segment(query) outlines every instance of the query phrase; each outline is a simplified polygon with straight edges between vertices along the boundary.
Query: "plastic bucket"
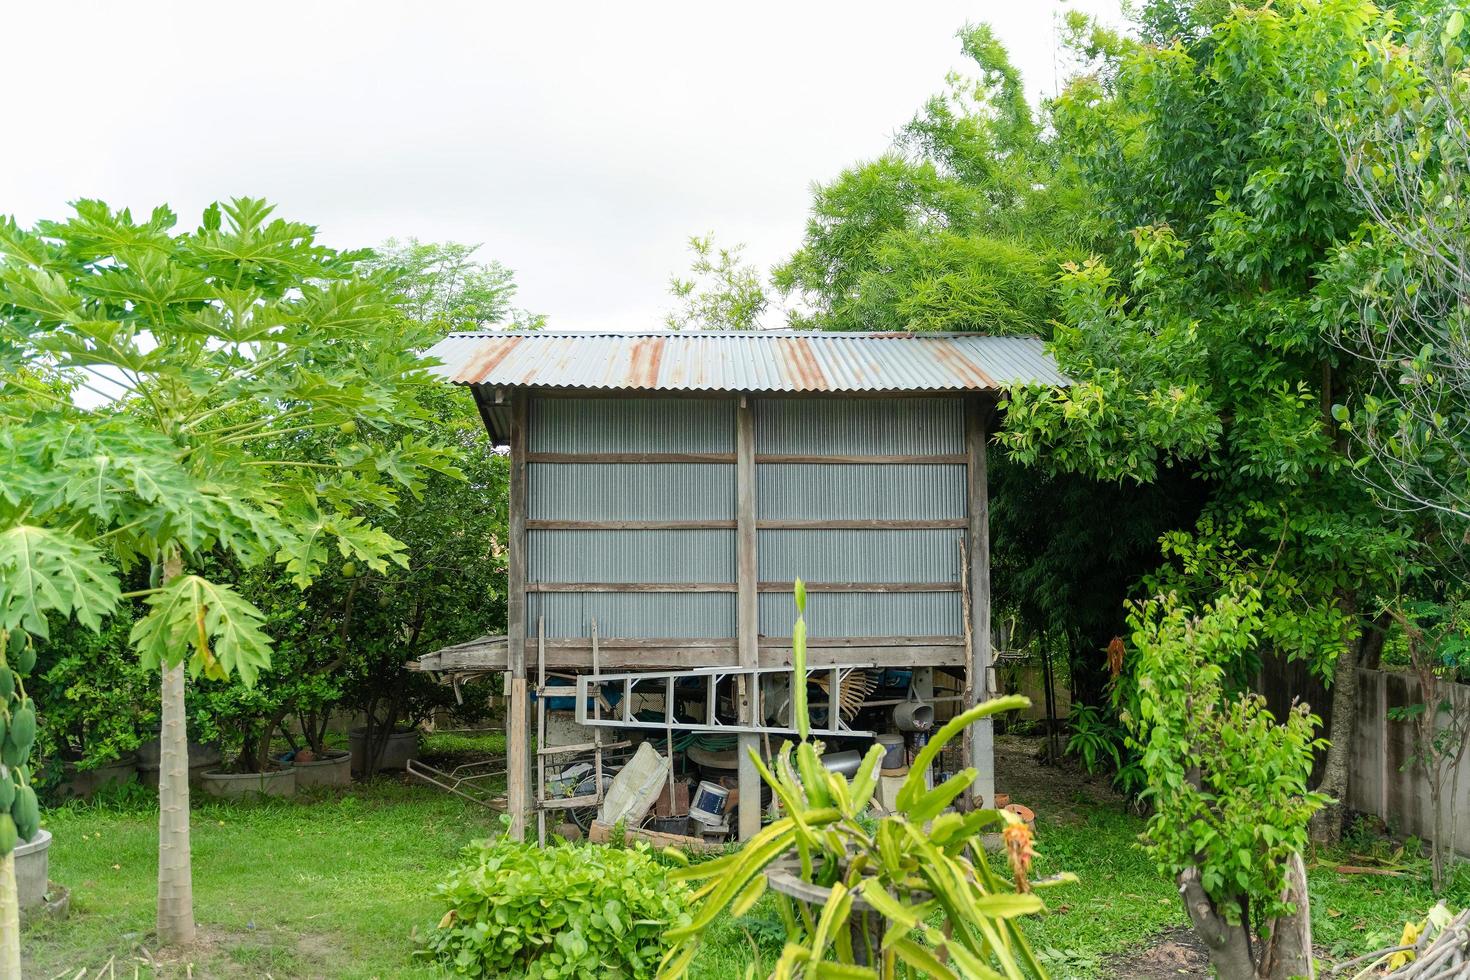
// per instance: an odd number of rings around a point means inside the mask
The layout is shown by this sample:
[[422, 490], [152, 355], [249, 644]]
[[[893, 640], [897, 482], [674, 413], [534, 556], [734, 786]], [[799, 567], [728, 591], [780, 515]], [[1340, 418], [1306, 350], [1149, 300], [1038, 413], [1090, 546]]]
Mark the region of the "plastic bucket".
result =
[[885, 751], [880, 764], [881, 769], [890, 770], [899, 769], [906, 764], [904, 736], [897, 734], [878, 734], [877, 739], [878, 744], [882, 746]]
[[691, 802], [689, 817], [701, 823], [714, 826], [724, 823], [724, 815], [730, 791], [715, 783], [701, 780], [696, 789], [694, 798]]

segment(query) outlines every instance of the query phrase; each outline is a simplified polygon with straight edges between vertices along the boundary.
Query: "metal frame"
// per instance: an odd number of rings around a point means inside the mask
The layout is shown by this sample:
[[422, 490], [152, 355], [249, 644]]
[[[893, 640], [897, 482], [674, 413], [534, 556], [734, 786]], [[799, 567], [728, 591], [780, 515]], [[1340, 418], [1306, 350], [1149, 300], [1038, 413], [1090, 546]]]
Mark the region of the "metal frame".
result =
[[[724, 666], [675, 671], [658, 671], [579, 675], [576, 679], [575, 719], [579, 725], [623, 728], [754, 735], [797, 735], [793, 718], [787, 726], [720, 722], [716, 715], [716, 692], [719, 682], [727, 677], [742, 680], [753, 694], [753, 718], [765, 718], [760, 684], [761, 674], [795, 675], [792, 667], [758, 667]], [[808, 670], [808, 675], [826, 672], [831, 676], [828, 692], [829, 725], [835, 721], [835, 727], [809, 729], [809, 734], [839, 737], [875, 737], [872, 731], [852, 729], [841, 720], [841, 684], [855, 670], [875, 669], [876, 664], [836, 664]], [[705, 719], [699, 722], [676, 719], [674, 715], [674, 688], [676, 681], [700, 677], [706, 681]], [[662, 722], [639, 721], [631, 712], [632, 696], [637, 683], [664, 683], [665, 716]], [[606, 683], [622, 683], [623, 691], [618, 717], [603, 719], [598, 711], [590, 718], [585, 704], [590, 697], [600, 698], [600, 690], [594, 693], [590, 687], [595, 684], [600, 688]]]

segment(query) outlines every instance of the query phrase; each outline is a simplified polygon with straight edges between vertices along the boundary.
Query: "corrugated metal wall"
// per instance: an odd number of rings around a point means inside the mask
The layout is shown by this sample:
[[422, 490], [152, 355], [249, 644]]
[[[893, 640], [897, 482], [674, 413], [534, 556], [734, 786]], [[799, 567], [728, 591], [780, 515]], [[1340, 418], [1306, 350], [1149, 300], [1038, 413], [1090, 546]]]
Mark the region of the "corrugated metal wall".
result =
[[[765, 520], [922, 520], [963, 519], [967, 514], [966, 468], [962, 465], [921, 463], [847, 464], [815, 463], [758, 463], [756, 515]], [[957, 398], [874, 399], [850, 398], [757, 399], [755, 406], [756, 454], [850, 456], [863, 455], [942, 456], [964, 452], [963, 402]], [[801, 528], [760, 530], [757, 549], [761, 580], [785, 582], [799, 576], [811, 583], [956, 583], [960, 582], [962, 529], [882, 530]], [[953, 636], [961, 634], [962, 596], [956, 591], [874, 593], [813, 591], [808, 594], [808, 628], [813, 637]], [[795, 609], [790, 593], [765, 592], [759, 598], [761, 634], [789, 637]]]
[[733, 520], [735, 503], [735, 468], [733, 464], [681, 463], [532, 463], [528, 471], [529, 519], [600, 521], [625, 520]]
[[528, 532], [529, 582], [649, 583], [670, 582], [721, 583], [735, 581], [735, 541], [733, 531], [716, 529], [664, 530], [533, 530]]
[[[964, 518], [967, 505], [964, 465], [904, 464], [811, 464], [761, 463], [757, 470], [757, 519], [889, 519], [894, 520]], [[757, 442], [757, 454], [763, 452]]]
[[[722, 463], [530, 463], [528, 471], [528, 518], [549, 521], [614, 521], [735, 520], [735, 466]], [[529, 407], [528, 451], [534, 453], [733, 453], [736, 403], [733, 399], [533, 398]], [[735, 532], [731, 529], [648, 529], [551, 530], [528, 530], [528, 583], [735, 583]], [[548, 638], [589, 637], [594, 618], [601, 636], [611, 638], [719, 638], [736, 636], [734, 593], [624, 593], [532, 592], [528, 597], [528, 634], [535, 635], [537, 619], [544, 615]]]
[[758, 531], [758, 564], [760, 581], [793, 581], [797, 576], [811, 582], [843, 582], [958, 583], [960, 570], [959, 553], [964, 531], [958, 529], [860, 530], [849, 529], [765, 530]]
[[[788, 583], [798, 576], [815, 583], [924, 583], [947, 586], [930, 592], [810, 592], [808, 620], [816, 637], [958, 636], [962, 633], [961, 528], [865, 529], [811, 527], [758, 530], [758, 578], [765, 583]], [[535, 462], [528, 466], [528, 517], [533, 521], [735, 521], [735, 465], [727, 463]], [[818, 461], [757, 463], [757, 521], [963, 520], [967, 505], [965, 466], [952, 463], [833, 463]], [[964, 452], [963, 402], [958, 398], [764, 398], [753, 400], [757, 456], [950, 456]], [[537, 397], [529, 406], [530, 453], [734, 453], [735, 399]], [[548, 529], [533, 526], [528, 532], [528, 583], [734, 583], [737, 578], [734, 529]], [[736, 598], [734, 592], [532, 592], [528, 597], [528, 633], [535, 635], [537, 617], [545, 616], [548, 637], [586, 637], [595, 618], [602, 636], [624, 638], [733, 638], [736, 634]], [[795, 610], [789, 592], [768, 591], [758, 598], [761, 634], [788, 637]]]
[[621, 397], [613, 398], [535, 398], [529, 420], [529, 443], [532, 452], [666, 452], [734, 452], [736, 402], [732, 399], [668, 399]]
[[941, 455], [964, 453], [963, 402], [957, 398], [805, 398], [797, 399], [760, 399], [756, 404], [757, 453], [786, 454], [839, 455], [845, 452], [873, 455]]

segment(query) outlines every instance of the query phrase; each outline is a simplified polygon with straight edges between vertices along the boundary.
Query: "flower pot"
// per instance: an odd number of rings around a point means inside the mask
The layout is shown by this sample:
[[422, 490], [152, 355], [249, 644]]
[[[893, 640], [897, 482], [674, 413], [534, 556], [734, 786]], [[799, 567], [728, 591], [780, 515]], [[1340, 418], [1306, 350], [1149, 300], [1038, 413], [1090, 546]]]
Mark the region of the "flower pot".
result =
[[[379, 755], [377, 769], [382, 770], [402, 770], [407, 768], [408, 763], [418, 757], [419, 735], [417, 729], [403, 729], [394, 732], [388, 736]], [[366, 754], [366, 728], [356, 728], [349, 733], [349, 746], [351, 754], [351, 770], [354, 775], [363, 773]]]
[[[188, 744], [189, 772], [190, 786], [200, 787], [202, 774], [217, 767], [222, 757], [218, 745], [207, 745], [190, 740]], [[159, 738], [154, 738], [140, 745], [137, 752], [139, 778], [147, 786], [158, 788], [161, 748]]]
[[296, 787], [296, 775], [293, 767], [265, 772], [236, 774], [213, 771], [205, 771], [200, 778], [201, 786], [206, 794], [217, 797], [234, 798], [256, 795], [263, 795], [284, 797], [293, 795]]
[[14, 850], [16, 883], [19, 905], [23, 910], [41, 905], [46, 899], [49, 864], [49, 848], [52, 837], [51, 832], [42, 828], [30, 842], [18, 842]]
[[349, 752], [334, 752], [307, 762], [295, 762], [293, 766], [295, 773], [295, 784], [297, 789], [319, 786], [347, 786], [351, 784], [351, 765], [352, 757]]
[[131, 781], [137, 777], [137, 756], [131, 755], [90, 770], [79, 771], [69, 762], [65, 767], [66, 777], [57, 785], [56, 792], [59, 797], [89, 798], [104, 787], [123, 784]]

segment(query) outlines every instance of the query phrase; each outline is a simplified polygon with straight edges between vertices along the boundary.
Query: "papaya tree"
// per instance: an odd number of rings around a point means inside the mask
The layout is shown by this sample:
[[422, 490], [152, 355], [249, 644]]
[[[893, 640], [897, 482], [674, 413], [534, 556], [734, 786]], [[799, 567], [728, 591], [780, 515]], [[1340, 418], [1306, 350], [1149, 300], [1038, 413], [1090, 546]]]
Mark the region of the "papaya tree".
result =
[[[0, 438], [0, 610], [27, 635], [44, 636], [47, 609], [95, 625], [120, 599], [119, 573], [143, 565], [149, 573], [146, 587], [126, 594], [145, 606], [129, 637], [144, 665], [162, 673], [158, 938], [167, 945], [194, 939], [184, 694], [187, 674], [250, 684], [269, 666], [270, 644], [260, 611], [205, 558], [225, 554], [244, 569], [279, 562], [299, 588], [309, 585], [335, 552], [377, 570], [406, 563], [404, 547], [378, 525], [403, 491], [416, 492], [429, 470], [455, 474], [452, 451], [412, 432], [429, 379], [414, 352], [432, 338], [398, 311], [390, 274], [366, 267], [370, 252], [340, 252], [317, 244], [313, 226], [274, 218], [267, 202], [244, 198], [208, 207], [197, 230], [176, 233], [174, 212], [161, 206], [142, 219], [95, 201], [79, 201], [70, 220], [41, 222], [31, 230], [0, 221], [0, 407], [7, 417]], [[392, 441], [348, 440], [322, 455], [287, 451], [290, 439], [333, 428], [343, 435], [405, 427], [411, 430]]]

